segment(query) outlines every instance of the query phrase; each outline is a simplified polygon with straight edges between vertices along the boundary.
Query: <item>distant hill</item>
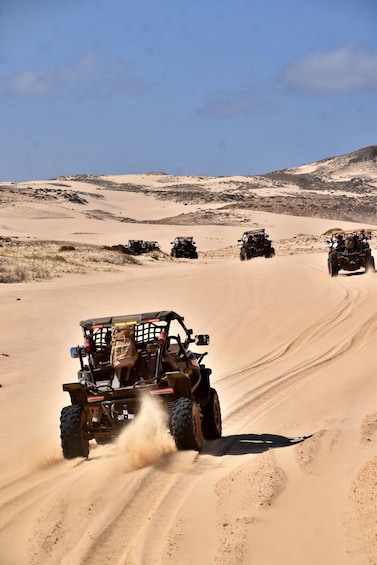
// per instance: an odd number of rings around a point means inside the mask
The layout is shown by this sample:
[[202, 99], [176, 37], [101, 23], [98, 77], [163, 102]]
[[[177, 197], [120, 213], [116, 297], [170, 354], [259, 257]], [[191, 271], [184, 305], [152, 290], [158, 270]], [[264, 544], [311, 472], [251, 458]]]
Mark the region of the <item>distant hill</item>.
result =
[[324, 159], [319, 161], [293, 168], [288, 168], [263, 175], [272, 180], [276, 180], [291, 183], [296, 183], [300, 188], [321, 189], [324, 182], [329, 183], [326, 188], [330, 188], [334, 190], [346, 190], [354, 193], [356, 189], [377, 189], [377, 145], [373, 145], [339, 156]]
[[[259, 175], [222, 177], [210, 176], [177, 176], [161, 172], [130, 175], [105, 175], [99, 176], [87, 174], [59, 177], [43, 181], [33, 181], [26, 183], [0, 183], [0, 204], [4, 206], [13, 202], [40, 202], [47, 203], [68, 202], [81, 205], [83, 212], [96, 199], [99, 206], [95, 210], [96, 217], [109, 218], [109, 214], [100, 203], [106, 196], [106, 191], [126, 191], [185, 204], [199, 204], [203, 207], [195, 213], [160, 219], [157, 223], [176, 224], [239, 224], [246, 213], [255, 210], [300, 216], [317, 217], [377, 224], [377, 144], [357, 150], [347, 154], [328, 158], [315, 162]], [[131, 222], [132, 218], [113, 217], [117, 220]], [[205, 205], [221, 204], [215, 208]]]

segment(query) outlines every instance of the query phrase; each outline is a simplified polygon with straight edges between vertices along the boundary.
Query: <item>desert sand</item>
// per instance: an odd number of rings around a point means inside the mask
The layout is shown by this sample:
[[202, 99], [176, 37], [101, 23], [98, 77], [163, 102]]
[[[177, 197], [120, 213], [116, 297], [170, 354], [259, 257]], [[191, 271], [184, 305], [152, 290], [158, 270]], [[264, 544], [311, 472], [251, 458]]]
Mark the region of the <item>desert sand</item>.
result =
[[[142, 222], [194, 212], [203, 205], [176, 203], [149, 195], [109, 190], [100, 206], [103, 217], [83, 216], [77, 204], [13, 201], [0, 209], [0, 235], [37, 240], [77, 241], [113, 245], [131, 238], [158, 240], [166, 253], [175, 235], [194, 235], [200, 252], [198, 261], [179, 260], [127, 265], [110, 272], [97, 272], [87, 275], [70, 274], [44, 281], [0, 284], [0, 392], [1, 404], [0, 447], [0, 552], [2, 565], [142, 565], [377, 565], [377, 273], [341, 272], [337, 278], [328, 277], [325, 246], [296, 250], [290, 240], [290, 252], [277, 252], [275, 258], [239, 262], [237, 240], [249, 224], [239, 219], [234, 225], [180, 225]], [[206, 364], [213, 369], [212, 382], [219, 394], [223, 420], [223, 438], [205, 444], [202, 452], [177, 452], [165, 428], [161, 410], [150, 401], [113, 445], [92, 446], [88, 460], [63, 460], [59, 435], [60, 410], [70, 402], [61, 385], [77, 379], [78, 361], [69, 357], [69, 348], [83, 342], [79, 322], [85, 318], [170, 309], [184, 315], [188, 326], [211, 337]], [[323, 232], [336, 226], [348, 229], [377, 226], [336, 220], [253, 212], [250, 224], [264, 226], [274, 241], [309, 233], [324, 240]], [[103, 215], [119, 210], [136, 222], [117, 222]]]

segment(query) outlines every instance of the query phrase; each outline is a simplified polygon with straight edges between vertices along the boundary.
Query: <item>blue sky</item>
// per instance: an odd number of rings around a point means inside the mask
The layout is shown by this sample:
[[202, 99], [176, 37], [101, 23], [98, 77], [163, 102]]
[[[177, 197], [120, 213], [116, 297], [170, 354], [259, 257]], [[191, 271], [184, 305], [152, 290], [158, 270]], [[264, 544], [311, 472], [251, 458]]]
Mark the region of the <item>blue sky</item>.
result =
[[377, 143], [377, 0], [272, 0], [264, 2], [251, 0], [86, 0], [0, 0], [0, 181], [22, 181], [74, 174], [124, 174], [159, 172], [180, 175], [212, 175], [217, 176], [261, 174], [283, 168], [292, 167], [348, 152]]

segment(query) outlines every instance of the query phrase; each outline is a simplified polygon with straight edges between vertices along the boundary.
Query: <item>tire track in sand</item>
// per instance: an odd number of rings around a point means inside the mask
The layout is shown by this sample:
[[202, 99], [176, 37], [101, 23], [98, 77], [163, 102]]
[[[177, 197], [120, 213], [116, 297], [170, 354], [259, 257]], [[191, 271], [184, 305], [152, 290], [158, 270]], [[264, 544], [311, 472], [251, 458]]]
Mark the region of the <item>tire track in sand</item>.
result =
[[274, 348], [249, 365], [242, 368], [236, 372], [226, 375], [217, 379], [217, 383], [228, 382], [231, 380], [233, 387], [235, 379], [239, 385], [244, 381], [250, 378], [250, 374], [256, 370], [267, 367], [290, 355], [294, 355], [309, 343], [333, 328], [342, 323], [359, 303], [363, 296], [359, 289], [346, 289], [344, 298], [329, 311], [313, 323], [305, 330], [289, 341]]
[[[338, 343], [332, 345], [319, 356], [314, 356], [292, 367], [276, 377], [244, 394], [241, 400], [237, 400], [228, 410], [224, 420], [239, 424], [246, 418], [248, 422], [255, 421], [304, 386], [314, 377], [316, 373], [337, 362], [343, 357], [355, 352], [371, 339], [377, 335], [377, 314], [373, 314], [347, 338], [340, 335]], [[251, 420], [249, 414], [253, 414]]]

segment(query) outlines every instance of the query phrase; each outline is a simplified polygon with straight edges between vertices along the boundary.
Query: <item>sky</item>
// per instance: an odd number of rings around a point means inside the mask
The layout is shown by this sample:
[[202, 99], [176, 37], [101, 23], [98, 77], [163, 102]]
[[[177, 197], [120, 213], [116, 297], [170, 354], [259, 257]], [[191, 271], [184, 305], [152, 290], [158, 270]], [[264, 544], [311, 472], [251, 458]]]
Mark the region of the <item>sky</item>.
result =
[[79, 174], [112, 175], [162, 172], [173, 175], [229, 176], [261, 174], [292, 167], [347, 153], [377, 143], [377, 0], [231, 0], [0, 0], [0, 182], [19, 182]]

